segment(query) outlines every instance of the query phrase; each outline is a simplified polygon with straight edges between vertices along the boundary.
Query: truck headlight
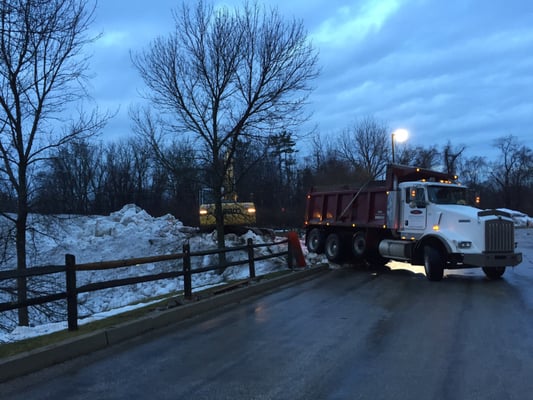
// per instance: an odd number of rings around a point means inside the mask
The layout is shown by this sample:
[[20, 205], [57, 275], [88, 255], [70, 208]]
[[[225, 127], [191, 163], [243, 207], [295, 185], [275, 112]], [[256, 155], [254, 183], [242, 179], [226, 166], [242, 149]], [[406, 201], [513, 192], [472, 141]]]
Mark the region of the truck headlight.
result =
[[472, 244], [472, 242], [468, 241], [462, 241], [458, 243], [458, 248], [462, 249], [466, 249], [471, 248]]

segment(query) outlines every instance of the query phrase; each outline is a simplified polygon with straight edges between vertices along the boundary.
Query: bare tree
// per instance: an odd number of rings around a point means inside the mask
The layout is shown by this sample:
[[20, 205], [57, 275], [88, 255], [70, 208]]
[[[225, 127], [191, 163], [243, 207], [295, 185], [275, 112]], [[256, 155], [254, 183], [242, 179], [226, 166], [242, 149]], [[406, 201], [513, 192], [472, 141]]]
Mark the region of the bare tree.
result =
[[305, 160], [311, 170], [315, 172], [321, 170], [323, 165], [327, 160], [338, 156], [338, 151], [336, 147], [329, 141], [324, 136], [317, 132], [311, 137], [311, 155]]
[[365, 117], [343, 132], [341, 138], [341, 146], [340, 151], [343, 157], [352, 165], [354, 169], [361, 169], [368, 177], [368, 179], [375, 179], [380, 176], [384, 175], [389, 157], [389, 130], [385, 124], [378, 121], [372, 117]]
[[252, 141], [301, 123], [305, 116], [302, 111], [310, 88], [308, 82], [317, 76], [317, 54], [308, 41], [302, 23], [296, 20], [285, 22], [275, 8], [268, 10], [258, 5], [246, 3], [242, 8], [214, 7], [200, 0], [193, 9], [186, 1], [174, 12], [175, 30], [166, 37], [157, 38], [146, 51], [132, 56], [133, 62], [150, 91], [149, 96], [153, 104], [171, 117], [175, 134], [192, 134], [202, 147], [203, 161], [209, 167], [210, 183], [216, 198], [215, 208], [218, 246], [224, 248], [224, 231], [222, 209], [222, 189], [228, 170], [232, 166], [238, 144], [245, 137]]
[[475, 157], [465, 158], [459, 167], [459, 174], [463, 183], [472, 188], [479, 188], [485, 181], [487, 177], [488, 173], [488, 164], [485, 157], [479, 156], [473, 156]]
[[37, 175], [37, 191], [34, 202], [35, 208], [38, 212], [53, 213], [73, 213], [86, 214], [92, 211], [93, 202], [96, 190], [96, 175], [100, 168], [102, 147], [84, 139], [72, 141], [64, 146], [53, 151], [50, 157]]
[[430, 169], [433, 169], [438, 162], [440, 154], [435, 145], [426, 148], [421, 146], [412, 147], [406, 144], [400, 148], [398, 152], [397, 158], [400, 164], [413, 166]]
[[[86, 0], [0, 0], [0, 169], [7, 177], [17, 197], [17, 217], [10, 217], [16, 226], [17, 269], [26, 270], [26, 225], [32, 197], [32, 178], [39, 162], [47, 158], [50, 150], [59, 147], [73, 139], [93, 134], [105, 122], [105, 118], [99, 118], [96, 112], [88, 115], [82, 113], [75, 120], [62, 124], [67, 118], [67, 107], [86, 96], [83, 84], [88, 58], [81, 53], [82, 48], [96, 39], [86, 35], [93, 16], [94, 7], [89, 7]], [[26, 278], [19, 278], [17, 283], [19, 299], [23, 301], [27, 296]], [[29, 325], [28, 309], [20, 308], [18, 317], [20, 325]]]
[[313, 186], [326, 186], [353, 183], [363, 183], [368, 179], [361, 180], [352, 166], [341, 153], [338, 148], [338, 140], [334, 138], [330, 140], [326, 137], [317, 134], [313, 138], [312, 142], [311, 155], [305, 158], [303, 167], [304, 171], [303, 184], [306, 190]]
[[462, 154], [465, 149], [465, 146], [459, 146], [453, 147], [450, 141], [448, 141], [443, 150], [442, 154], [445, 168], [445, 172], [449, 174], [456, 174], [458, 167], [460, 163], [460, 158]]
[[165, 178], [164, 190], [171, 196], [171, 208], [177, 217], [187, 224], [198, 224], [198, 214], [191, 214], [191, 209], [198, 209], [197, 194], [200, 190], [199, 183], [202, 179], [202, 167], [198, 161], [197, 152], [188, 138], [173, 135], [167, 131], [168, 125], [160, 116], [155, 115], [147, 108], [133, 107], [130, 111], [130, 117], [133, 122], [133, 129], [140, 143], [144, 143], [144, 147], [150, 151], [153, 166], [159, 171], [164, 172]]
[[[509, 135], [495, 140], [494, 146], [500, 150], [501, 156], [500, 160], [492, 163], [493, 172], [491, 174], [502, 196], [505, 207], [511, 207], [522, 208], [523, 204], [521, 204], [523, 200], [521, 195], [525, 188], [533, 183], [533, 153], [531, 149], [520, 143], [517, 137], [513, 135]], [[526, 202], [530, 203], [529, 198]]]

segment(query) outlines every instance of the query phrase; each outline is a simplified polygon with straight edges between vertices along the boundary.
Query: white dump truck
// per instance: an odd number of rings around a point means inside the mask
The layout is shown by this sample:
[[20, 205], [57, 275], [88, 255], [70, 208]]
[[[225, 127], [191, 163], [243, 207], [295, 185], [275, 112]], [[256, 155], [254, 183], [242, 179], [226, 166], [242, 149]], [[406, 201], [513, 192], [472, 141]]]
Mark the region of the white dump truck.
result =
[[481, 267], [486, 275], [493, 279], [501, 277], [508, 266], [515, 266], [522, 261], [522, 254], [515, 251], [514, 226], [510, 214], [496, 210], [481, 210], [471, 203], [471, 191], [458, 183], [456, 176], [420, 168], [389, 164], [385, 181], [374, 181], [360, 187], [346, 185], [326, 189], [312, 188], [308, 194], [305, 222], [306, 242], [309, 252], [324, 253], [330, 262], [340, 262], [365, 259], [372, 263], [384, 263], [391, 259], [408, 262], [414, 265], [424, 265], [427, 278], [432, 281], [442, 280], [444, 269], [453, 269]]

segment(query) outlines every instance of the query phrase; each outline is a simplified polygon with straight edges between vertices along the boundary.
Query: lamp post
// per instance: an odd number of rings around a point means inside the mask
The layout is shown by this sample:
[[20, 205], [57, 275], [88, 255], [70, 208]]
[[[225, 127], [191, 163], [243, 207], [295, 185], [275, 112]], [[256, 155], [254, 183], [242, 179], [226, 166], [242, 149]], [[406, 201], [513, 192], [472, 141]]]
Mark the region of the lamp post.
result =
[[391, 136], [392, 152], [392, 162], [394, 165], [395, 161], [395, 141], [401, 143], [406, 141], [409, 135], [408, 131], [405, 129], [398, 129], [393, 132]]

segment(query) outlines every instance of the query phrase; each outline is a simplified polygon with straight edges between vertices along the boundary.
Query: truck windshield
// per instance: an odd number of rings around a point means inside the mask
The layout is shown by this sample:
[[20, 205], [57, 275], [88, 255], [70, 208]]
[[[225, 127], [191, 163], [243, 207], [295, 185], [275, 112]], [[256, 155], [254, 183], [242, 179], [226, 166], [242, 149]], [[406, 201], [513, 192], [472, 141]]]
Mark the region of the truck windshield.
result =
[[457, 204], [464, 205], [468, 204], [468, 193], [467, 189], [455, 186], [428, 186], [428, 191], [429, 201], [436, 204]]

